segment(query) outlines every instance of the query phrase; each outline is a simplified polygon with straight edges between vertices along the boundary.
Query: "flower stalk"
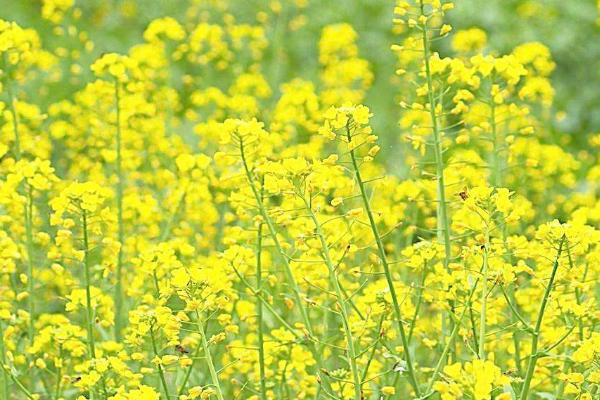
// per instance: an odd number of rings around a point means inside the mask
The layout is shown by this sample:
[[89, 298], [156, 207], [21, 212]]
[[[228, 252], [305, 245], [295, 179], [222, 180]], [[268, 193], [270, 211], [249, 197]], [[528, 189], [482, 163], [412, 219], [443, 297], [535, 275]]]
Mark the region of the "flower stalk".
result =
[[[362, 179], [354, 148], [350, 153], [354, 174], [360, 190], [361, 198], [367, 214], [372, 232], [376, 242], [379, 258], [383, 266], [387, 284], [390, 294], [404, 352], [408, 373], [410, 383], [414, 390], [417, 396], [420, 396], [420, 391], [413, 364], [407, 335], [404, 327], [402, 315], [391, 272], [383, 244], [370, 204], [363, 179]], [[348, 142], [350, 142], [352, 138], [349, 125], [347, 123], [346, 130]]]
[[[262, 400], [267, 400], [265, 364], [264, 339], [263, 305], [260, 296], [256, 296], [257, 301], [256, 308], [257, 306], [258, 328], [258, 353], [260, 382], [260, 396]], [[262, 289], [262, 246], [263, 222], [259, 222], [257, 229], [256, 265], [256, 292], [260, 293]], [[261, 188], [260, 192], [261, 202], [264, 198], [264, 179], [261, 183]]]
[[[273, 221], [268, 214], [259, 192], [256, 186], [255, 180], [250, 169], [247, 158], [243, 138], [239, 137], [239, 143], [240, 155], [248, 183], [251, 189], [257, 205], [259, 213], [267, 227], [271, 238], [283, 264], [286, 278], [293, 291], [294, 299], [300, 310], [303, 321], [307, 332], [310, 337], [308, 342], [317, 366], [317, 370], [320, 371], [322, 364], [322, 358], [313, 341], [314, 333], [307, 309], [301, 297], [300, 289], [293, 275], [287, 254], [284, 251], [278, 238]], [[321, 382], [327, 385], [325, 380], [321, 378]]]
[[[161, 384], [165, 395], [166, 399], [170, 398], [168, 387], [162, 363], [160, 360], [157, 366]], [[154, 325], [152, 325], [150, 329], [150, 335], [153, 352], [155, 357], [160, 357], [158, 349], [156, 342], [154, 331]]]
[[551, 275], [540, 306], [534, 330], [532, 333], [531, 346], [531, 353], [529, 359], [527, 370], [521, 392], [519, 398], [521, 400], [526, 400], [528, 399], [531, 382], [537, 361], [540, 356], [538, 352], [538, 344], [541, 331], [544, 314], [546, 309], [550, 294], [552, 290], [559, 265], [559, 261], [562, 253], [564, 244], [566, 240], [566, 235], [563, 235], [559, 243], [559, 246], [555, 260], [553, 264]]
[[481, 297], [480, 326], [478, 346], [479, 344], [478, 355], [480, 360], [486, 360], [485, 346], [486, 330], [487, 308], [488, 289], [487, 286], [489, 263], [490, 238], [489, 231], [489, 227], [486, 226], [485, 237], [485, 242], [483, 250], [483, 268], [482, 275], [483, 283]]
[[122, 322], [123, 296], [123, 258], [124, 236], [123, 211], [123, 186], [122, 163], [122, 149], [121, 112], [120, 101], [121, 103], [120, 85], [117, 79], [115, 81], [115, 96], [116, 118], [116, 171], [117, 177], [116, 194], [117, 208], [118, 230], [118, 240], [120, 244], [117, 257], [115, 294], [115, 337], [118, 342], [121, 336]]
[[202, 325], [200, 315], [197, 309], [196, 311], [196, 320], [198, 332], [201, 337], [201, 341], [204, 353], [206, 359], [210, 374], [213, 385], [217, 393], [217, 398], [220, 400], [224, 400], [222, 391], [218, 377], [210, 351], [209, 344], [206, 338], [206, 333]]
[[314, 225], [316, 233], [321, 245], [321, 255], [328, 269], [331, 284], [334, 288], [340, 313], [342, 319], [347, 346], [347, 358], [351, 369], [355, 396], [355, 400], [361, 400], [362, 396], [361, 381], [356, 360], [356, 352], [355, 345], [349, 321], [349, 314], [345, 297], [342, 291], [340, 283], [336, 274], [336, 267], [333, 262], [330, 253], [329, 245], [328, 245], [320, 223], [305, 196], [299, 195], [303, 201], [306, 209]]
[[88, 219], [85, 209], [82, 214], [83, 228], [84, 262], [85, 285], [86, 299], [86, 323], [88, 338], [88, 349], [92, 358], [96, 358], [95, 345], [94, 330], [93, 326], [94, 322], [94, 312], [92, 307], [91, 290], [90, 256], [89, 255], [90, 250], [89, 246], [88, 229]]

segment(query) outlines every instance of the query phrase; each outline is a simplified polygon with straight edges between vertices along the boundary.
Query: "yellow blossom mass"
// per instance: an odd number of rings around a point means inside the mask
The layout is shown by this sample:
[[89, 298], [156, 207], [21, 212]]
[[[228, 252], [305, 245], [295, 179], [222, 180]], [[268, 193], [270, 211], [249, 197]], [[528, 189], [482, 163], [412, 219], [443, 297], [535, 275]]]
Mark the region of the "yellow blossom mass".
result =
[[88, 0], [0, 1], [0, 396], [0, 400], [594, 400], [600, 397], [600, 107], [598, 98], [600, 47], [597, 39], [600, 4], [592, 1], [502, 0], [407, 0], [349, 1], [281, 0], [251, 2], [239, 0], [122, 1]]

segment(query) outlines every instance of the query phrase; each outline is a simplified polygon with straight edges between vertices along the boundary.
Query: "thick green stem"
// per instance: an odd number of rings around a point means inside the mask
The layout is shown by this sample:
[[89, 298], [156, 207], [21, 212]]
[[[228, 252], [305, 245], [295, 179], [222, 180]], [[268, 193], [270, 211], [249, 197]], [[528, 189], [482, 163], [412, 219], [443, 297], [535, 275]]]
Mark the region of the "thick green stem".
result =
[[[425, 72], [426, 77], [429, 107], [429, 111], [432, 124], [433, 142], [437, 182], [437, 234], [438, 240], [444, 244], [444, 265], [447, 270], [452, 257], [451, 250], [450, 220], [448, 214], [447, 204], [445, 190], [445, 180], [444, 173], [445, 167], [443, 153], [442, 137], [439, 127], [433, 80], [430, 63], [431, 52], [430, 43], [428, 32], [427, 21], [421, 25], [422, 32]], [[441, 336], [443, 341], [447, 333], [446, 326], [447, 322], [446, 318], [442, 318]], [[419, 0], [421, 16], [425, 16], [424, 4], [423, 0]], [[452, 321], [449, 317], [450, 327], [452, 326]]]
[[213, 384], [217, 393], [217, 398], [220, 400], [224, 400], [224, 399], [219, 381], [217, 372], [214, 365], [212, 357], [210, 351], [208, 342], [206, 338], [206, 334], [202, 325], [199, 312], [196, 309], [196, 319], [198, 331], [201, 337], [201, 341], [203, 349]]
[[[161, 383], [166, 399], [170, 399], [168, 387], [162, 363], [158, 363], [158, 371]], [[154, 333], [154, 326], [151, 326], [150, 331], [151, 342], [153, 350], [155, 357], [160, 357]]]
[[[365, 187], [356, 158], [355, 151], [353, 148], [350, 152], [355, 177], [359, 186], [363, 204], [367, 213], [373, 235], [375, 239], [378, 251], [378, 255], [383, 266], [388, 288], [389, 289], [395, 315], [405, 355], [408, 373], [410, 382], [417, 396], [421, 396], [410, 352], [410, 348], [402, 320], [402, 315], [391, 272], [381, 237], [371, 209], [370, 204]], [[348, 141], [351, 142], [351, 135], [349, 126], [347, 124], [346, 128]]]
[[118, 238], [120, 245], [117, 258], [115, 294], [115, 337], [118, 342], [121, 336], [123, 300], [123, 283], [122, 281], [124, 237], [123, 210], [123, 186], [122, 165], [121, 142], [122, 138], [121, 125], [120, 94], [120, 86], [118, 81], [115, 81], [115, 96], [116, 118], [116, 169], [117, 179], [116, 192], [117, 208], [118, 230]]
[[[450, 224], [448, 216], [445, 189], [444, 166], [442, 142], [441, 133], [439, 128], [435, 97], [433, 85], [433, 79], [431, 71], [430, 62], [431, 52], [427, 26], [426, 23], [422, 25], [422, 34], [425, 70], [428, 92], [429, 109], [432, 126], [432, 130], [434, 142], [434, 152], [436, 168], [438, 205], [437, 206], [438, 228], [438, 237], [443, 241], [445, 252], [444, 264], [447, 268], [451, 258]], [[424, 7], [423, 0], [420, 0], [421, 15], [424, 15]]]
[[560, 242], [556, 258], [553, 265], [551, 275], [540, 306], [536, 323], [534, 330], [532, 334], [531, 349], [527, 370], [521, 392], [519, 398], [521, 400], [527, 400], [528, 398], [531, 382], [535, 369], [536, 364], [539, 357], [538, 350], [538, 343], [544, 315], [550, 294], [552, 290], [559, 264], [559, 260], [563, 250], [563, 246], [567, 236], [562, 235]]
[[348, 362], [351, 368], [354, 385], [355, 400], [361, 400], [362, 397], [361, 384], [358, 368], [356, 361], [356, 355], [355, 346], [349, 320], [349, 315], [346, 302], [336, 273], [336, 268], [332, 260], [330, 253], [329, 248], [320, 224], [311, 206], [305, 197], [301, 196], [302, 199], [314, 225], [318, 237], [321, 245], [321, 253], [327, 267], [331, 283], [335, 290], [337, 301], [339, 307], [347, 342], [347, 356]]

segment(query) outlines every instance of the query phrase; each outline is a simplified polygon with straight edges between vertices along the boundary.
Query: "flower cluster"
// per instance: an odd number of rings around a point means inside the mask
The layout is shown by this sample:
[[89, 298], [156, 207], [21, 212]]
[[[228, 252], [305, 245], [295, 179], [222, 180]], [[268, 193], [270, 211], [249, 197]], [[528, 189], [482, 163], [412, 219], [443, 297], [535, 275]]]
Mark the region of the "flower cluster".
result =
[[[373, 2], [344, 2], [343, 8], [309, 0], [246, 2], [235, 0], [156, 2], [158, 18], [149, 20], [145, 2], [128, 0], [111, 9], [104, 1], [46, 0], [15, 5], [16, 21], [0, 20], [0, 284], [0, 400], [45, 400], [405, 399], [527, 400], [534, 398], [594, 400], [600, 389], [600, 227], [600, 128], [586, 136], [596, 117], [570, 114], [565, 48], [541, 35], [535, 41], [502, 43], [500, 29], [463, 24], [472, 1], [398, 0], [389, 9]], [[536, 15], [568, 19], [540, 0], [517, 2], [490, 0], [499, 14], [508, 8], [534, 32]]]

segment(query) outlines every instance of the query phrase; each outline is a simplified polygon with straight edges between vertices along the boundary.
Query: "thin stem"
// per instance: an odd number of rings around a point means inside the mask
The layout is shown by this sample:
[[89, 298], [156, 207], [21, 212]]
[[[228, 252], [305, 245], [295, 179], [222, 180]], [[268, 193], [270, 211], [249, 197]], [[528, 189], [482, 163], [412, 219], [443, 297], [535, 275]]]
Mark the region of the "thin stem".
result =
[[[15, 157], [18, 162], [21, 158], [21, 146], [19, 130], [19, 119], [15, 104], [16, 98], [13, 89], [12, 84], [8, 78], [6, 84], [6, 90], [8, 95], [9, 111], [11, 113], [12, 121], [13, 128], [15, 137]], [[4, 58], [4, 62], [5, 66], [8, 66], [7, 54], [6, 52], [3, 54]]]
[[[83, 229], [84, 259], [85, 284], [86, 294], [86, 322], [88, 338], [88, 348], [92, 359], [96, 359], [94, 329], [94, 310], [92, 309], [91, 290], [90, 257], [89, 256], [90, 249], [89, 246], [87, 213], [84, 209], [82, 215]], [[107, 396], [105, 379], [103, 375], [101, 380], [106, 399]], [[93, 399], [94, 395], [93, 387], [90, 391], [90, 398]]]
[[210, 373], [213, 385], [217, 392], [217, 398], [220, 400], [224, 400], [219, 381], [218, 376], [210, 352], [209, 346], [203, 326], [202, 326], [199, 312], [196, 309], [196, 319], [198, 331], [201, 337], [202, 345], [203, 349]]
[[[496, 118], [496, 105], [494, 100], [490, 94], [490, 122], [492, 133], [493, 152], [492, 153], [493, 157], [492, 180], [493, 185], [497, 187], [502, 187], [502, 176], [503, 164], [500, 153], [500, 148], [499, 137], [497, 129]], [[492, 88], [493, 86], [493, 80], [492, 82]]]
[[[54, 399], [57, 400], [60, 398], [61, 389], [62, 373], [62, 366], [57, 367], [56, 379], [56, 383], [55, 388]], [[63, 352], [63, 349], [61, 344], [60, 346], [59, 353], [59, 357], [62, 363]]]
[[[158, 362], [158, 371], [164, 393], [167, 400], [170, 399], [168, 388], [163, 368], [162, 363]], [[155, 338], [154, 331], [154, 325], [151, 325], [150, 332], [151, 342], [154, 354], [156, 357], [160, 357]]]
[[[378, 251], [378, 255], [384, 268], [384, 272], [392, 301], [406, 360], [407, 368], [410, 382], [417, 396], [420, 397], [420, 391], [410, 353], [410, 348], [402, 320], [402, 315], [391, 272], [381, 237], [371, 209], [369, 201], [357, 161], [354, 148], [350, 152], [355, 177], [360, 189], [362, 201], [368, 216], [372, 232], [375, 238]], [[346, 128], [348, 140], [351, 140], [350, 128], [347, 123]]]
[[531, 342], [531, 354], [529, 358], [528, 366], [521, 393], [519, 397], [522, 400], [527, 400], [534, 371], [539, 355], [537, 351], [539, 338], [544, 315], [547, 304], [555, 279], [559, 264], [559, 260], [562, 253], [564, 243], [566, 239], [566, 235], [563, 235], [560, 241], [559, 247], [556, 258], [553, 265], [552, 272], [541, 303]]
[[[260, 292], [255, 292], [254, 294], [262, 303], [265, 308], [287, 329], [298, 339], [304, 337], [280, 315], [277, 312], [262, 295], [262, 291]], [[254, 291], [254, 288], [241, 274], [236, 268], [232, 266], [241, 283], [247, 288]]]
[[123, 297], [123, 287], [122, 282], [124, 235], [123, 212], [123, 186], [122, 165], [121, 142], [121, 121], [120, 98], [120, 86], [118, 81], [115, 81], [115, 95], [116, 117], [116, 168], [117, 178], [116, 193], [117, 207], [118, 229], [118, 238], [120, 245], [117, 258], [115, 294], [115, 337], [118, 342], [121, 336]]
[[[449, 264], [452, 256], [451, 251], [450, 226], [445, 190], [445, 182], [444, 173], [445, 167], [444, 163], [441, 133], [439, 127], [434, 93], [433, 80], [430, 63], [431, 52], [429, 34], [428, 36], [427, 22], [422, 23], [422, 36], [424, 56], [425, 72], [426, 77], [430, 117], [432, 124], [433, 137], [434, 141], [433, 145], [436, 168], [437, 186], [437, 233], [438, 241], [442, 241], [444, 245], [444, 267], [448, 270]], [[443, 341], [446, 335], [446, 318], [442, 318], [441, 336]], [[423, 0], [419, 0], [421, 15], [425, 15]], [[449, 318], [450, 327], [453, 319]]]
[[[257, 300], [258, 328], [258, 353], [259, 363], [260, 385], [260, 398], [263, 400], [267, 400], [266, 381], [265, 364], [264, 341], [263, 307], [261, 299], [257, 296]], [[256, 264], [256, 292], [259, 293], [262, 289], [262, 243], [263, 225], [261, 221], [258, 226], [257, 233]], [[261, 188], [260, 193], [261, 201], [263, 200], [264, 192], [264, 178], [261, 182]]]
[[[432, 121], [432, 127], [434, 143], [434, 152], [436, 165], [438, 205], [437, 211], [438, 223], [438, 236], [443, 240], [445, 252], [444, 266], [447, 268], [451, 258], [450, 226], [447, 210], [447, 205], [445, 192], [444, 173], [445, 168], [444, 164], [441, 137], [436, 109], [436, 104], [434, 94], [433, 81], [430, 64], [430, 42], [426, 22], [422, 26], [422, 36], [424, 51], [424, 59], [425, 69], [428, 91], [428, 96], [430, 117]], [[425, 16], [423, 0], [420, 0], [421, 14]]]
[[33, 189], [30, 185], [27, 192], [27, 203], [25, 206], [25, 217], [26, 239], [26, 244], [28, 256], [28, 294], [29, 292], [28, 301], [29, 322], [28, 327], [29, 342], [32, 346], [34, 338], [34, 298], [35, 300], [34, 291], [34, 280], [33, 271], [34, 267], [33, 262], [34, 255], [33, 244], [33, 230], [32, 226], [33, 214]]
[[[496, 105], [492, 93], [494, 82], [494, 72], [491, 76], [489, 97], [490, 113], [489, 122], [491, 129], [491, 134], [493, 149], [492, 153], [493, 159], [490, 178], [491, 185], [497, 188], [503, 187], [503, 173], [506, 163], [506, 158], [502, 152], [502, 142], [504, 139], [501, 131], [498, 130], [498, 125], [496, 115]], [[515, 348], [514, 359], [519, 375], [522, 375], [521, 356], [520, 332], [515, 331], [512, 336], [513, 342]], [[505, 253], [504, 258], [512, 264], [510, 253], [507, 242], [507, 228], [500, 215], [497, 216], [497, 224], [501, 229], [502, 236]], [[519, 315], [514, 290], [514, 282], [509, 289], [507, 300], [510, 306], [514, 306], [513, 314], [511, 316], [511, 323], [515, 323], [516, 319]]]
[[414, 331], [422, 302], [423, 296], [423, 291], [426, 277], [427, 273], [427, 264], [425, 261], [423, 268], [422, 276], [420, 281], [420, 285], [417, 289], [417, 301], [415, 307], [415, 311], [412, 318], [408, 335], [408, 342], [410, 343], [412, 339]]
[[[28, 287], [28, 311], [29, 315], [28, 334], [29, 344], [32, 345], [34, 338], [34, 296], [33, 289], [34, 285], [33, 272], [33, 250], [32, 227], [32, 189], [30, 186], [27, 195], [27, 202], [24, 206], [24, 212], [26, 235], [26, 244], [28, 264], [27, 265]], [[9, 110], [11, 115], [15, 141], [15, 157], [16, 161], [20, 161], [22, 157], [21, 148], [21, 140], [19, 128], [19, 118], [16, 106], [16, 97], [13, 90], [13, 84], [8, 78], [5, 85], [8, 96]], [[7, 53], [3, 53], [3, 60], [8, 72], [8, 66]], [[31, 381], [34, 381], [35, 368], [31, 368], [29, 372]]]
[[84, 267], [85, 279], [86, 301], [86, 320], [88, 339], [88, 348], [92, 358], [96, 358], [95, 347], [95, 343], [93, 323], [93, 313], [91, 295], [91, 282], [90, 271], [89, 248], [88, 229], [87, 214], [84, 209], [82, 218], [83, 220], [83, 232], [84, 254]]
[[355, 400], [361, 400], [362, 396], [361, 386], [361, 382], [356, 361], [356, 354], [355, 347], [349, 320], [349, 315], [346, 302], [345, 302], [341, 287], [335, 271], [335, 266], [331, 258], [330, 251], [320, 224], [310, 205], [304, 196], [300, 196], [302, 199], [313, 223], [321, 245], [321, 253], [328, 270], [331, 283], [335, 290], [337, 301], [339, 306], [346, 338], [347, 346], [347, 357], [352, 373], [354, 385]]
[[[584, 340], [584, 329], [583, 318], [581, 315], [578, 319], [578, 330], [579, 340], [582, 341]], [[569, 269], [573, 270], [574, 264], [571, 252], [570, 246], [570, 242], [566, 239], [566, 246], [569, 265]], [[576, 301], [577, 305], [581, 305], [581, 293], [580, 289], [576, 286], [575, 293]], [[586, 263], [586, 267], [582, 279], [582, 283], [586, 281], [586, 279], [588, 272], [588, 267]]]
[[480, 279], [481, 278], [477, 278], [470, 292], [464, 309], [457, 321], [455, 323], [452, 331], [448, 339], [441, 355], [437, 363], [432, 376], [428, 384], [425, 394], [424, 398], [427, 398], [431, 391], [435, 383], [437, 378], [441, 371], [451, 347], [458, 333], [461, 323], [465, 316], [467, 311], [471, 309], [472, 300]]
[[[584, 331], [583, 318], [579, 316], [578, 321], [578, 336], [580, 341], [584, 341]], [[555, 395], [556, 398], [562, 398], [564, 392], [565, 386], [565, 382], [561, 381], [556, 390]], [[574, 266], [570, 248], [570, 243], [567, 239], [566, 245], [569, 264], [569, 268], [572, 270]], [[567, 357], [564, 363], [562, 372], [567, 373], [572, 363], [570, 357]], [[579, 306], [582, 300], [581, 297], [581, 292], [579, 288], [575, 288], [576, 301]], [[586, 282], [587, 276], [589, 269], [589, 264], [586, 264], [585, 270], [581, 280], [581, 282]]]
[[529, 325], [521, 315], [513, 304], [505, 290], [501, 285], [500, 288], [514, 317], [518, 319], [525, 327], [525, 329], [531, 333], [532, 331], [533, 333], [533, 328]]
[[[288, 283], [292, 288], [294, 299], [300, 309], [303, 321], [310, 338], [308, 343], [316, 363], [317, 371], [321, 371], [322, 361], [321, 355], [312, 339], [314, 338], [314, 334], [306, 306], [302, 300], [299, 287], [294, 277], [286, 254], [278, 238], [273, 221], [268, 214], [265, 206], [255, 185], [254, 179], [250, 170], [245, 153], [243, 138], [239, 137], [240, 153], [242, 162], [249, 185], [251, 189], [258, 207], [260, 214], [266, 224], [271, 238], [283, 264], [286, 277]], [[320, 380], [327, 385], [327, 379]]]
[[294, 277], [287, 257], [280, 243], [273, 223], [267, 212], [258, 190], [255, 186], [254, 179], [248, 165], [245, 153], [245, 149], [243, 140], [240, 136], [240, 152], [242, 161], [248, 182], [254, 195], [256, 201], [261, 215], [268, 228], [271, 237], [283, 263], [286, 277], [293, 290], [295, 300], [301, 312], [303, 320], [308, 331], [312, 334], [312, 326], [305, 306], [300, 294], [300, 290]]
[[170, 233], [174, 223], [182, 209], [185, 202], [185, 199], [187, 192], [184, 192], [181, 196], [177, 204], [175, 211], [171, 214], [169, 218], [163, 226], [162, 231], [159, 238], [159, 242], [163, 242], [166, 240]]
[[0, 361], [2, 365], [2, 391], [3, 399], [8, 399], [9, 387], [9, 373], [5, 370], [6, 358], [4, 338], [4, 331], [2, 322], [0, 319], [0, 357], [1, 357]]
[[486, 356], [485, 349], [486, 325], [487, 309], [487, 296], [488, 298], [487, 285], [488, 273], [489, 261], [488, 263], [490, 241], [489, 236], [489, 229], [486, 227], [485, 238], [485, 242], [483, 252], [483, 270], [482, 274], [483, 278], [483, 284], [481, 296], [480, 326], [478, 355], [480, 360], [485, 360]]
[[195, 364], [196, 360], [199, 356], [202, 347], [199, 343], [194, 353], [192, 360], [192, 362], [188, 367], [184, 376], [183, 382], [181, 383], [180, 388], [178, 392], [178, 398], [181, 397], [184, 393], [186, 389], [187, 383], [188, 382]]
[[[32, 394], [23, 384], [18, 378], [8, 371], [6, 366], [2, 363], [1, 367], [5, 375], [5, 376], [9, 376], [14, 383], [15, 383], [18, 388], [27, 398], [31, 400], [35, 400], [36, 399]], [[8, 396], [5, 398], [8, 399]]]

